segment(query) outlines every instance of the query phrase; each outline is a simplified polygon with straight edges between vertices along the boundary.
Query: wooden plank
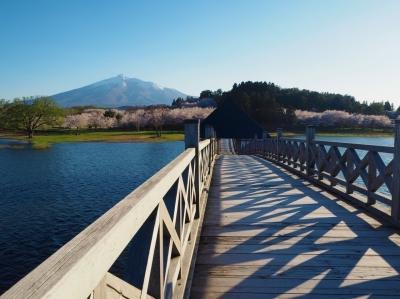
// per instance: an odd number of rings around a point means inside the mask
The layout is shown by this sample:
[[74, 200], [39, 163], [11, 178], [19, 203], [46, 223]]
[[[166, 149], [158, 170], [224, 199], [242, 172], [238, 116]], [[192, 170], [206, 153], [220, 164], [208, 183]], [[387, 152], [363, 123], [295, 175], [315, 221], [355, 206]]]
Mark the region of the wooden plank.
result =
[[364, 296], [379, 296], [396, 297], [400, 291], [400, 236], [397, 230], [360, 211], [352, 205], [339, 201], [335, 196], [307, 183], [279, 168], [250, 156], [224, 156], [215, 164], [214, 179], [210, 193], [197, 259], [192, 288], [191, 298], [265, 298], [274, 297], [287, 298], [303, 296], [319, 298], [323, 296], [341, 298]]
[[[240, 298], [253, 299], [278, 298], [284, 299], [299, 298], [303, 297], [305, 293], [294, 292], [287, 294], [283, 294], [279, 293], [275, 294], [266, 294], [262, 292], [260, 293], [244, 293], [239, 292], [235, 293], [212, 292], [205, 293], [201, 291], [193, 291], [191, 298], [196, 299], [217, 299], [223, 298], [236, 299]], [[349, 294], [344, 295], [332, 294], [323, 294], [323, 298], [344, 299], [349, 299]], [[310, 293], [312, 294], [307, 294], [306, 298], [315, 298], [320, 299], [322, 294], [314, 294]], [[391, 296], [385, 295], [384, 299], [398, 299], [398, 296]], [[361, 295], [353, 298], [366, 299], [371, 297], [367, 295], [363, 296]]]
[[224, 288], [232, 292], [233, 291], [245, 290], [250, 293], [263, 291], [268, 294], [273, 290], [291, 291], [298, 290], [313, 290], [318, 284], [318, 289], [338, 294], [342, 293], [363, 294], [362, 292], [366, 290], [376, 292], [375, 294], [392, 294], [395, 292], [400, 295], [400, 286], [399, 279], [394, 279], [386, 278], [384, 284], [379, 280], [353, 279], [349, 279], [348, 283], [348, 287], [342, 285], [342, 279], [335, 279], [327, 278], [329, 270], [320, 272], [314, 271], [315, 278], [309, 278], [305, 277], [301, 278], [272, 277], [268, 279], [253, 277], [216, 277], [212, 276], [207, 278], [203, 277], [198, 279], [193, 287], [194, 289], [203, 287], [205, 289], [215, 288], [220, 290]]
[[392, 235], [387, 238], [383, 238], [367, 237], [360, 238], [337, 236], [332, 236], [328, 235], [320, 236], [313, 236], [308, 232], [303, 232], [296, 236], [260, 236], [256, 235], [244, 236], [201, 236], [202, 243], [207, 244], [244, 244], [248, 245], [255, 244], [262, 244], [266, 246], [270, 244], [281, 244], [294, 245], [299, 244], [307, 245], [332, 243], [330, 246], [334, 246], [334, 244], [340, 244], [340, 242], [346, 241], [347, 246], [360, 246], [364, 247], [373, 244], [375, 248], [380, 248], [381, 246], [388, 247], [393, 247], [396, 251], [400, 245], [400, 239], [397, 235]]
[[[283, 244], [279, 243], [275, 244], [243, 244], [239, 243], [227, 244], [221, 243], [213, 244], [207, 243], [213, 246], [202, 246], [199, 250], [199, 254], [219, 255], [224, 253], [237, 254], [244, 254], [252, 252], [255, 253], [267, 253], [273, 255], [287, 254], [296, 255], [300, 252], [306, 255], [319, 250], [322, 248], [321, 244], [315, 244], [315, 243], [303, 245], [301, 240], [298, 244]], [[400, 256], [400, 250], [395, 246], [376, 246], [373, 250], [367, 251], [364, 245], [360, 246], [355, 243], [351, 244], [347, 244], [347, 241], [337, 241], [325, 247], [330, 249], [323, 255], [344, 255], [349, 256], [353, 255], [380, 256], [390, 255], [391, 256]], [[206, 244], [204, 241], [202, 244]]]
[[213, 225], [209, 226], [205, 225], [203, 228], [203, 236], [249, 236], [278, 237], [282, 236], [293, 237], [298, 236], [299, 234], [311, 231], [313, 235], [322, 237], [329, 233], [331, 237], [339, 236], [342, 238], [348, 238], [352, 239], [359, 238], [365, 238], [365, 237], [378, 240], [382, 238], [387, 238], [392, 235], [392, 231], [386, 231], [380, 230], [376, 231], [370, 230], [362, 230], [355, 232], [346, 229], [340, 230], [330, 230], [318, 228], [313, 229], [312, 224], [308, 225], [289, 225], [279, 229], [269, 229], [264, 226], [250, 225], [242, 224], [244, 225], [219, 226]]
[[[295, 294], [299, 297], [302, 295], [307, 297], [311, 293], [321, 296], [330, 295], [342, 295], [349, 296], [346, 298], [354, 298], [354, 296], [369, 296], [365, 298], [370, 298], [373, 293], [372, 297], [381, 296], [396, 296], [400, 291], [398, 288], [394, 289], [374, 289], [372, 286], [370, 289], [366, 289], [354, 287], [350, 288], [340, 288], [333, 286], [329, 288], [325, 288], [321, 289], [316, 287], [323, 283], [319, 280], [311, 280], [309, 284], [303, 287], [294, 287], [288, 290], [287, 288], [278, 286], [272, 287], [263, 287], [257, 288], [253, 286], [240, 286], [235, 287], [227, 286], [210, 286], [206, 288], [195, 286], [192, 288], [194, 292], [206, 293], [204, 298], [210, 298], [209, 293], [224, 293], [223, 298], [230, 298], [231, 293], [242, 294], [236, 298], [247, 298], [247, 294], [263, 294], [265, 298], [273, 298], [277, 296]], [[302, 282], [297, 280], [296, 283], [300, 283]]]
[[363, 266], [374, 267], [381, 267], [389, 265], [396, 269], [400, 268], [400, 257], [397, 255], [388, 255], [384, 256], [385, 260], [382, 256], [368, 255], [364, 256], [357, 254], [340, 255], [338, 254], [326, 254], [326, 249], [321, 249], [313, 252], [294, 254], [278, 254], [258, 253], [248, 252], [244, 254], [229, 253], [221, 254], [198, 254], [197, 259], [199, 264], [220, 265], [250, 265], [257, 266], [261, 265], [276, 266], [298, 266], [303, 264], [311, 266], [329, 267], [338, 263], [344, 266], [353, 266], [357, 261], [361, 260]]
[[[290, 267], [273, 266], [263, 267], [257, 266], [225, 265], [210, 266], [209, 264], [199, 264], [196, 268], [197, 277], [242, 277], [243, 280], [247, 277], [256, 277], [266, 279], [273, 277], [297, 278], [312, 277], [320, 273], [321, 267], [306, 266], [290, 268]], [[376, 267], [372, 269], [369, 267], [348, 267], [340, 265], [333, 265], [330, 269], [329, 278], [334, 279], [362, 279], [366, 280], [383, 279], [389, 277], [394, 280], [399, 280], [398, 272], [394, 269], [390, 267]]]

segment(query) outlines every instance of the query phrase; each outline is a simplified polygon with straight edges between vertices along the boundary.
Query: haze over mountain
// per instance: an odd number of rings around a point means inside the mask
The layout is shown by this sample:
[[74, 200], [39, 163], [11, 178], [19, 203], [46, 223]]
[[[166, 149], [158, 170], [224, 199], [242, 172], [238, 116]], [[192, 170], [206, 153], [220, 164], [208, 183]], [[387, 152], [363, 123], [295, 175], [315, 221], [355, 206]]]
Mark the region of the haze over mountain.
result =
[[123, 75], [119, 75], [114, 77], [107, 79], [79, 88], [56, 94], [52, 96], [60, 106], [67, 107], [91, 105], [101, 107], [141, 106], [163, 104], [170, 105], [173, 99], [180, 97], [186, 97], [186, 94], [174, 89], [161, 87], [152, 82], [148, 82], [133, 78], [129, 78]]

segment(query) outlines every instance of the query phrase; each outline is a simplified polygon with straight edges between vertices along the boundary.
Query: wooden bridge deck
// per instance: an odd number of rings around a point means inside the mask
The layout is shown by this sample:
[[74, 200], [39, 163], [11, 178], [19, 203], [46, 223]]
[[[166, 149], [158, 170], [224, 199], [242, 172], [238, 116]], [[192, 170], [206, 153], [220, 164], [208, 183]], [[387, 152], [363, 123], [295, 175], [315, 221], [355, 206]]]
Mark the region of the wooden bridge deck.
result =
[[198, 251], [191, 291], [191, 298], [267, 298], [275, 297], [286, 298], [294, 297], [329, 298], [367, 298], [371, 297], [398, 298], [400, 294], [400, 236], [396, 231], [331, 195], [263, 159], [252, 156], [223, 155], [217, 160], [214, 170], [213, 179]]

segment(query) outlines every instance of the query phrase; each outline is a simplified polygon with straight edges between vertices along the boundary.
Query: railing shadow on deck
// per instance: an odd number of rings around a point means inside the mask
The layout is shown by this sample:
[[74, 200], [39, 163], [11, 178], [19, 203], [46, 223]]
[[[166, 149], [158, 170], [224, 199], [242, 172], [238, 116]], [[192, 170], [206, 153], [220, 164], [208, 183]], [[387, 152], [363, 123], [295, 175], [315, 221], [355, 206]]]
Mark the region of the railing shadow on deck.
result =
[[[218, 184], [218, 178], [224, 177], [224, 184], [211, 196], [218, 196], [223, 202], [242, 200], [242, 204], [225, 207], [223, 211], [229, 214], [249, 212], [249, 215], [236, 220], [222, 219], [222, 208], [220, 203], [207, 208], [207, 217], [203, 230], [210, 226], [223, 227], [215, 234], [222, 233], [229, 239], [227, 246], [218, 248], [212, 247], [214, 236], [203, 236], [210, 246], [201, 250], [198, 255], [199, 260], [207, 260], [207, 264], [216, 265], [210, 268], [197, 264], [197, 286], [203, 284], [203, 289], [213, 287], [208, 284], [208, 277], [219, 274], [218, 265], [225, 265], [227, 274], [220, 278], [217, 289], [223, 292], [219, 297], [224, 299], [226, 291], [244, 295], [247, 299], [265, 293], [278, 295], [307, 289], [307, 296], [319, 297], [322, 293], [345, 297], [363, 295], [372, 297], [385, 295], [388, 287], [391, 294], [397, 290], [400, 294], [400, 237], [396, 230], [389, 228], [349, 205], [343, 203], [327, 193], [289, 174], [281, 168], [260, 158], [250, 156], [245, 160], [246, 166], [250, 171], [246, 174], [236, 172], [238, 160], [233, 159], [229, 162], [225, 162], [225, 168], [215, 167], [213, 184]], [[375, 268], [373, 272], [359, 272], [363, 265], [373, 266], [376, 261], [384, 258], [385, 268]], [[343, 227], [343, 235], [339, 236], [330, 234], [334, 228]], [[309, 200], [309, 204], [296, 204], [296, 200]], [[250, 247], [252, 254], [239, 254], [245, 249], [247, 253]], [[201, 294], [202, 288], [197, 288], [193, 294]], [[253, 228], [252, 232], [243, 231], [249, 229], [249, 224]], [[380, 239], [379, 245], [371, 240]], [[235, 163], [235, 167], [228, 167], [230, 163]], [[312, 218], [307, 219], [309, 214], [313, 214]], [[246, 189], [239, 188], [246, 184]], [[268, 225], [259, 226], [260, 222]]]

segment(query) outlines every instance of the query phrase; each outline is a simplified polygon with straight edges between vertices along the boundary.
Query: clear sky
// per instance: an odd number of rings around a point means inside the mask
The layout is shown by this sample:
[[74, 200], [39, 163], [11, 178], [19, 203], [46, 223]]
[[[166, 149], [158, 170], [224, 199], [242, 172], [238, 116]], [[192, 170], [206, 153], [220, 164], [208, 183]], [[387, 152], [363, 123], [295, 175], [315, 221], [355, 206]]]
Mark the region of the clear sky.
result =
[[19, 96], [48, 95], [78, 87], [120, 74], [156, 82], [161, 85], [176, 88], [190, 95], [197, 95], [204, 89], [230, 89], [233, 83], [248, 80], [271, 81], [283, 87], [295, 87], [350, 94], [361, 100], [390, 100], [400, 106], [400, 0], [335, 0], [331, 1], [315, 0], [275, 0], [204, 0], [198, 1], [104, 0], [0, 0], [0, 96], [8, 99]]

